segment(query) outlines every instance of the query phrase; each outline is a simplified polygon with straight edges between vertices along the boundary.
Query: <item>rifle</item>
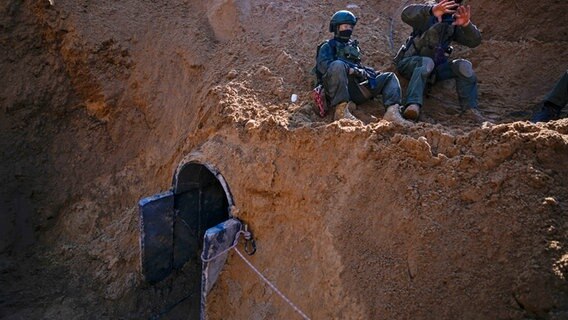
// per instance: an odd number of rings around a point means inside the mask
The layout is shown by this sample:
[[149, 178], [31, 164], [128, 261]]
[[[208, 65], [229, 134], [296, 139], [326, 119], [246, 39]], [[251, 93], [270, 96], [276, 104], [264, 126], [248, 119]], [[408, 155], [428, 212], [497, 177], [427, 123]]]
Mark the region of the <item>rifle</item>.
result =
[[347, 64], [351, 68], [355, 69], [355, 75], [366, 80], [359, 83], [360, 85], [366, 82], [368, 83], [371, 89], [375, 89], [378, 85], [378, 81], [377, 79], [380, 73], [376, 71], [371, 67], [358, 64], [352, 62], [345, 59], [338, 58]]

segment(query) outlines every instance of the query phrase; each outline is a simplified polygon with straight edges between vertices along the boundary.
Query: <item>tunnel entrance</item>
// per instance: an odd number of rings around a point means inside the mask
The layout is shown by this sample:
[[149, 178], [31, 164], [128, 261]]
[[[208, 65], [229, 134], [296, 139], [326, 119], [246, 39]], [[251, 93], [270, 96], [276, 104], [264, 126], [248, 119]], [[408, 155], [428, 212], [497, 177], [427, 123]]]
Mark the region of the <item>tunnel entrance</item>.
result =
[[189, 163], [181, 168], [179, 172], [174, 178], [174, 223], [173, 238], [173, 269], [180, 269], [187, 261], [201, 265], [200, 254], [203, 249], [203, 238], [206, 230], [230, 218], [229, 213], [230, 206], [228, 193], [221, 182], [213, 172], [205, 166], [197, 163]]
[[204, 247], [208, 253], [217, 250], [221, 251], [232, 243], [232, 239], [240, 229], [241, 225], [237, 219], [232, 219], [230, 209], [233, 204], [233, 200], [226, 182], [222, 175], [210, 165], [193, 162], [189, 162], [180, 166], [174, 175], [172, 188], [168, 191], [139, 200], [140, 230], [141, 270], [146, 281], [153, 284], [164, 280], [175, 270], [184, 269], [184, 274], [188, 271], [193, 284], [191, 289], [192, 311], [199, 313], [200, 305], [203, 307], [205, 296], [215, 281], [226, 259], [226, 254], [219, 260], [203, 263], [201, 257]]

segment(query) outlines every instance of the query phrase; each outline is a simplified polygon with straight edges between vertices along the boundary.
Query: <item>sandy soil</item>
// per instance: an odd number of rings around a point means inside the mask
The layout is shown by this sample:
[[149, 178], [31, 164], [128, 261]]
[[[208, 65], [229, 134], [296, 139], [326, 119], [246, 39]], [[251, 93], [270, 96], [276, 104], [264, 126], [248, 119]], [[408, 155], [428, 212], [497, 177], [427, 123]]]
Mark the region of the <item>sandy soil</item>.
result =
[[[483, 44], [476, 49], [456, 48], [455, 56], [471, 59], [480, 81], [480, 107], [494, 123], [478, 125], [460, 118], [453, 83], [439, 83], [426, 101], [422, 122], [406, 128], [380, 120], [385, 108], [376, 100], [359, 107], [355, 113], [366, 125], [317, 117], [309, 98], [316, 45], [330, 36], [326, 29], [332, 12], [349, 7], [360, 19], [354, 34], [364, 47], [365, 63], [381, 70], [392, 71], [391, 57], [410, 31], [400, 20], [401, 9], [411, 1], [251, 1], [247, 0], [179, 1], [67, 1], [6, 0], [0, 3], [0, 163], [0, 319], [184, 319], [191, 310], [188, 304], [181, 303], [191, 282], [183, 269], [157, 285], [146, 284], [140, 275], [137, 200], [170, 187], [174, 169], [188, 155], [219, 168], [232, 190], [238, 217], [249, 223], [257, 238], [258, 252], [250, 261], [313, 319], [568, 319], [568, 119], [537, 125], [527, 122], [531, 110], [568, 67], [568, 1], [472, 1], [473, 20], [483, 32]], [[209, 299], [209, 319], [294, 319], [298, 316], [233, 253]], [[299, 95], [297, 103], [289, 101], [292, 93]]]

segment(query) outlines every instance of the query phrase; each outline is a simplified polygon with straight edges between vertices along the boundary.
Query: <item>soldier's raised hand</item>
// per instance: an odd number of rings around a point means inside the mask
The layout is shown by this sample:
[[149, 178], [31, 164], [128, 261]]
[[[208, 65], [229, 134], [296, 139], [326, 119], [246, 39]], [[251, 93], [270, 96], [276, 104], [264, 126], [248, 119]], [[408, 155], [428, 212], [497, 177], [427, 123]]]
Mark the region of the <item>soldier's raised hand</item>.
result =
[[458, 6], [457, 11], [454, 15], [454, 20], [453, 25], [464, 27], [465, 27], [470, 23], [471, 11], [470, 6], [468, 5], [466, 6]]
[[458, 5], [458, 4], [451, 0], [442, 0], [432, 7], [432, 14], [438, 19], [438, 23], [442, 21], [442, 16], [445, 14], [454, 14]]

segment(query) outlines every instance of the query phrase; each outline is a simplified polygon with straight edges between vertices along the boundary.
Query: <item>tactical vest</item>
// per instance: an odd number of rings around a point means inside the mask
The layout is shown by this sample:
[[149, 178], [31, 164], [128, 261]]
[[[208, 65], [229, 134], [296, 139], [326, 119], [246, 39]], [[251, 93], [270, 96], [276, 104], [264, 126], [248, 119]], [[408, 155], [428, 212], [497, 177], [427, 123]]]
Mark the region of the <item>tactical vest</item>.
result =
[[336, 55], [338, 59], [348, 62], [356, 64], [360, 63], [361, 59], [361, 51], [358, 45], [358, 40], [351, 40], [347, 43], [337, 42]]
[[418, 56], [424, 56], [432, 58], [437, 65], [444, 63], [447, 59], [447, 55], [451, 52], [450, 45], [454, 38], [455, 27], [445, 22], [439, 23], [438, 22], [436, 17], [431, 17], [429, 21], [429, 27], [426, 31], [414, 30], [404, 45], [400, 49], [395, 58], [395, 63], [398, 63], [403, 57]]
[[[361, 58], [362, 53], [358, 45], [358, 40], [351, 40], [346, 43], [340, 42], [333, 38], [323, 42], [317, 47], [316, 52], [316, 61], [319, 54], [320, 49], [324, 44], [328, 44], [332, 51], [334, 59], [339, 59], [348, 63], [352, 64], [359, 65]], [[316, 75], [316, 86], [322, 83], [322, 75], [317, 68], [317, 65], [312, 68], [312, 74]]]

